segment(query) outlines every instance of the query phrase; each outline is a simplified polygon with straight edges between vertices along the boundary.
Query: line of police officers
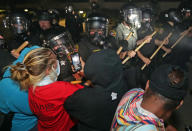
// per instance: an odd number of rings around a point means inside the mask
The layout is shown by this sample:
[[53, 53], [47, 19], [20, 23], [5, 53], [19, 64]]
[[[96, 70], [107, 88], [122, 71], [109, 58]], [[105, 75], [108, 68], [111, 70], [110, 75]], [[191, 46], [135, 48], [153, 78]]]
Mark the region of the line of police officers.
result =
[[[14, 59], [12, 55], [17, 58], [19, 53], [14, 51], [24, 42], [28, 41], [30, 45], [34, 44], [51, 48], [54, 50], [60, 60], [60, 64], [65, 67], [67, 66], [68, 73], [64, 72], [64, 77], [68, 77], [73, 72], [70, 68], [70, 59], [68, 59], [68, 55], [73, 53], [76, 51], [75, 44], [78, 44], [79, 52], [85, 62], [90, 53], [104, 49], [111, 48], [117, 51], [121, 46], [123, 48], [119, 55], [122, 61], [128, 56], [133, 59], [128, 61], [124, 64], [125, 72], [131, 70], [134, 66], [134, 72], [131, 77], [132, 79], [134, 74], [138, 76], [141, 72], [139, 68], [144, 64], [149, 65], [144, 71], [144, 74], [149, 74], [155, 65], [165, 62], [185, 66], [185, 62], [189, 60], [189, 55], [186, 53], [190, 53], [191, 47], [189, 43], [191, 37], [186, 37], [173, 49], [171, 49], [171, 45], [178, 39], [182, 32], [188, 29], [191, 25], [191, 8], [189, 4], [185, 3], [181, 3], [178, 9], [170, 9], [160, 13], [159, 17], [155, 17], [154, 10], [150, 5], [143, 8], [139, 8], [133, 4], [130, 3], [123, 6], [120, 12], [123, 20], [117, 26], [115, 30], [115, 36], [110, 35], [109, 27], [109, 21], [107, 17], [96, 11], [93, 11], [86, 20], [86, 34], [80, 36], [82, 33], [82, 29], [77, 28], [79, 24], [75, 18], [73, 7], [70, 5], [66, 8], [67, 12], [66, 19], [66, 28], [58, 25], [59, 17], [59, 13], [55, 10], [41, 11], [38, 15], [38, 21], [32, 23], [31, 19], [25, 12], [13, 12], [7, 15], [4, 20], [5, 30], [1, 32], [1, 40], [2, 60], [5, 53], [9, 58], [7, 62], [3, 63], [2, 67]], [[149, 58], [171, 31], [173, 34], [164, 44], [153, 60]], [[139, 50], [135, 52], [135, 48], [144, 42], [147, 43]], [[13, 35], [8, 38], [5, 32], [11, 31]], [[168, 57], [162, 58], [161, 56], [165, 51], [168, 55]], [[155, 31], [158, 32], [152, 38], [151, 34]], [[73, 80], [72, 78], [68, 79], [61, 78], [64, 80]], [[6, 48], [10, 53], [6, 52], [5, 49]], [[133, 86], [138, 86], [134, 84], [130, 84]], [[129, 75], [124, 75], [129, 78]], [[136, 70], [135, 67], [139, 67]], [[133, 83], [139, 83], [138, 81]]]

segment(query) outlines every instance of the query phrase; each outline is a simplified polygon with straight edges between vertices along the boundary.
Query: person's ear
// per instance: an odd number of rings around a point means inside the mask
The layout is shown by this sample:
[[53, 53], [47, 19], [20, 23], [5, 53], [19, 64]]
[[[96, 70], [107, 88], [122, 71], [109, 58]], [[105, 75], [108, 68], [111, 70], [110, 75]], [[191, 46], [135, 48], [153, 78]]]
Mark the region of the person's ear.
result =
[[45, 71], [45, 74], [48, 75], [49, 75], [50, 71], [50, 69], [48, 67]]
[[147, 80], [146, 84], [145, 91], [149, 89], [149, 82], [151, 81]]
[[183, 105], [184, 101], [182, 100], [178, 106], [176, 107], [176, 111], [177, 110]]
[[55, 68], [53, 64], [50, 68], [49, 66], [45, 71], [45, 74], [48, 75], [50, 74], [51, 71], [52, 73], [53, 69], [54, 68]]

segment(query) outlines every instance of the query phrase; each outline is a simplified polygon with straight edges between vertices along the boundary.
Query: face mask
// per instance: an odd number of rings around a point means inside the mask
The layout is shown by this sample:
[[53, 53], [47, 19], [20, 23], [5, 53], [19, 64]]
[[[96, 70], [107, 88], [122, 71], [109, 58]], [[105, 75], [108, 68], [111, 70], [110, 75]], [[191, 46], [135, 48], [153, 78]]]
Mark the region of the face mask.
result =
[[93, 36], [91, 36], [92, 43], [97, 46], [102, 47], [103, 47], [103, 46], [105, 43], [105, 37], [102, 35], [101, 35], [96, 32]]
[[60, 65], [58, 59], [57, 62], [57, 69], [54, 69], [54, 67], [52, 67], [52, 71], [53, 70], [49, 75], [44, 77], [43, 80], [41, 80], [38, 84], [37, 82], [37, 86], [42, 86], [50, 84], [56, 81], [57, 81], [57, 77], [59, 76], [60, 72]]
[[57, 69], [55, 69], [52, 67], [54, 73], [58, 76], [60, 75], [60, 64], [58, 59], [57, 62]]

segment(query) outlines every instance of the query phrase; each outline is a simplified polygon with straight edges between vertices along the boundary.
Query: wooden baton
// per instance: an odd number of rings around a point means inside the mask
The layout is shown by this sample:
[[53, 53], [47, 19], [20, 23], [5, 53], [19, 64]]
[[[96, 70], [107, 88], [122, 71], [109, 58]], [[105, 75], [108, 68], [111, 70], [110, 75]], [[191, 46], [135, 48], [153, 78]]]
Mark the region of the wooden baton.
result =
[[[141, 48], [145, 45], [147, 40], [143, 41], [134, 51], [136, 52], [140, 50], [140, 48]], [[124, 64], [132, 57], [128, 56], [127, 58], [123, 60], [122, 64]], [[152, 37], [158, 32], [155, 31], [149, 36]]]
[[[128, 41], [133, 34], [133, 32], [130, 32], [126, 38], [127, 39], [124, 39]], [[116, 53], [118, 54], [116, 55], [119, 55], [123, 48], [124, 47], [120, 46]]]
[[[154, 57], [162, 47], [165, 43], [167, 39], [169, 39], [172, 35], [172, 33], [169, 33], [168, 35], [163, 41], [160, 45], [151, 56], [149, 59], [152, 60]], [[146, 64], [144, 64], [141, 69], [142, 70], [148, 65]]]
[[[171, 49], [173, 49], [185, 36], [190, 32], [191, 28], [187, 29], [187, 30], [184, 34], [180, 36], [176, 42], [171, 46]], [[168, 53], [166, 52], [162, 55], [163, 59]]]
[[28, 41], [25, 41], [23, 44], [18, 47], [15, 51], [15, 53], [18, 53], [19, 54], [21, 50], [25, 48], [29, 43]]

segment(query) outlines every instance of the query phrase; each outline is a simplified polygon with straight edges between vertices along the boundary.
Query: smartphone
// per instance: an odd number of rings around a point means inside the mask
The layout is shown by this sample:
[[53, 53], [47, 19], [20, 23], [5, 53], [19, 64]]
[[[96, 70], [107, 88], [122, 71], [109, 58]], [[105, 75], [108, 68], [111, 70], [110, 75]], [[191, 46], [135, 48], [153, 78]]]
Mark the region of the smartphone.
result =
[[75, 72], [80, 71], [82, 68], [79, 55], [78, 53], [75, 53], [71, 54], [71, 56], [72, 64], [74, 68], [74, 70]]

